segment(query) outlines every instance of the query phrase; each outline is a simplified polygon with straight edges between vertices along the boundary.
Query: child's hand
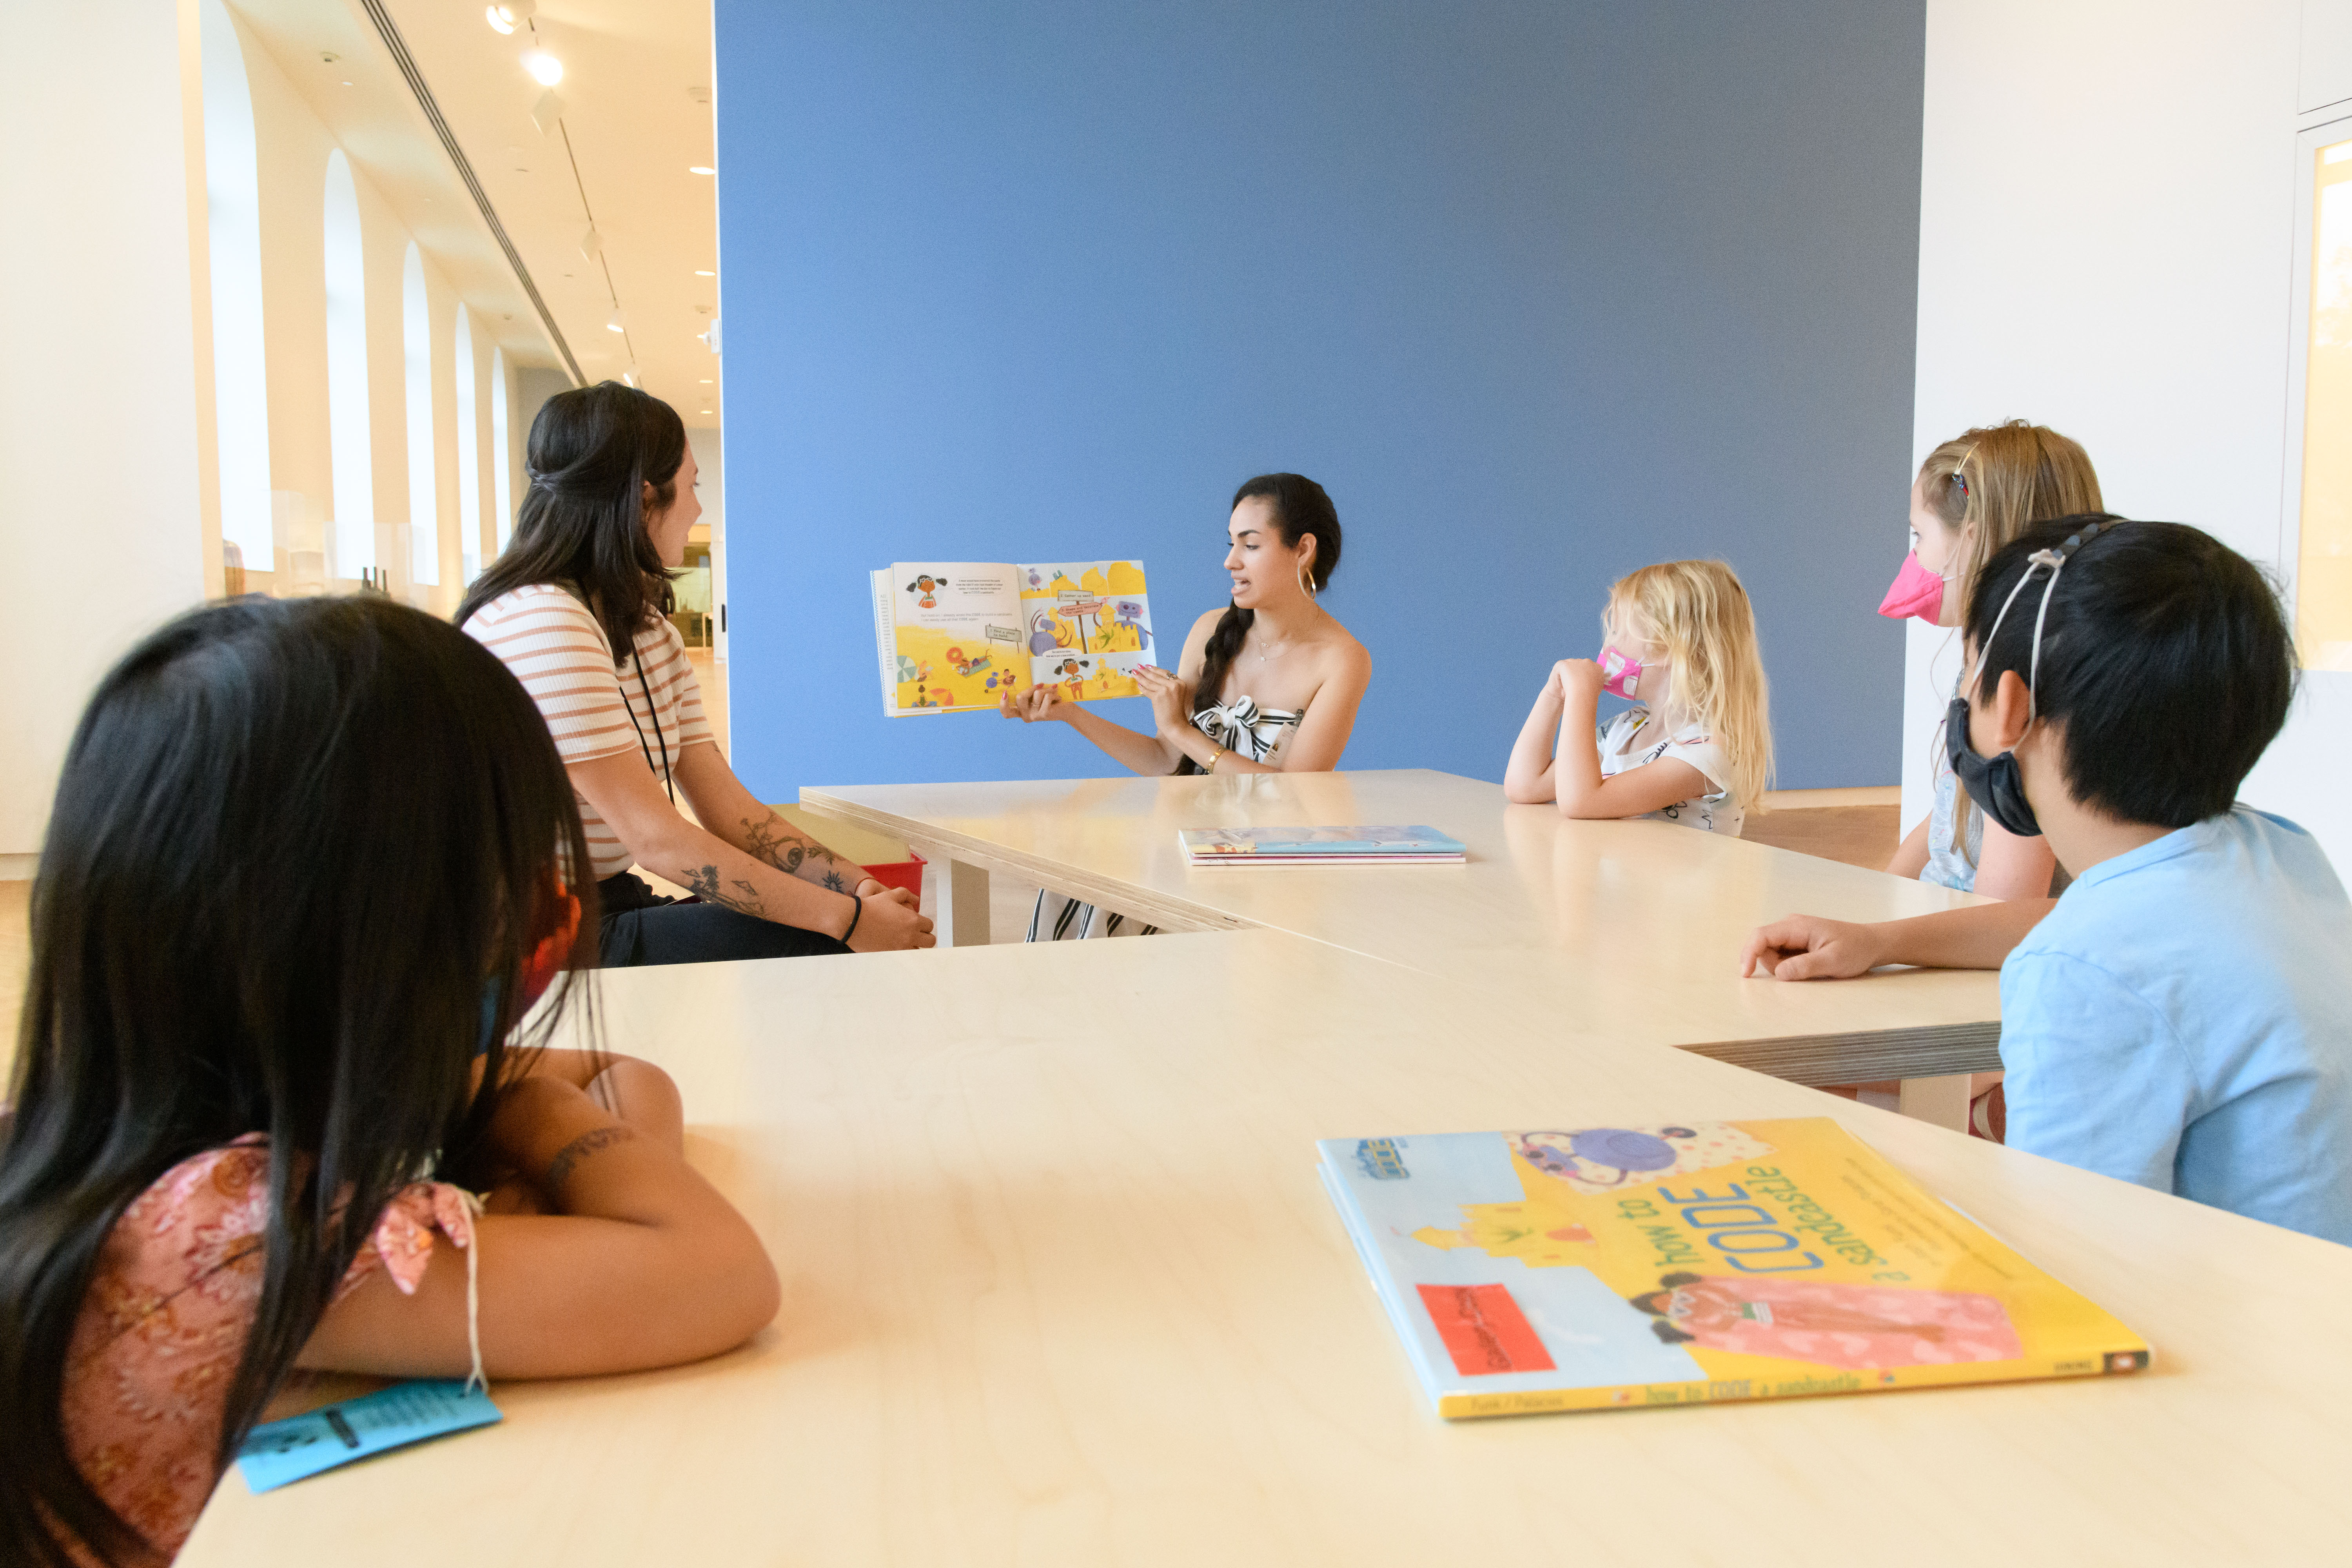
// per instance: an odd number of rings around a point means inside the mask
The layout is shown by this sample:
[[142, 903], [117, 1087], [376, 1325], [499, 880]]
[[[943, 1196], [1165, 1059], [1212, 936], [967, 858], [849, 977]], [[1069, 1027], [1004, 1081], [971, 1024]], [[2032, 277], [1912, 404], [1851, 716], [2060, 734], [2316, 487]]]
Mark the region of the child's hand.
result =
[[1739, 973], [1742, 978], [1754, 977], [1760, 966], [1763, 975], [1790, 981], [1857, 977], [1887, 961], [1878, 926], [1835, 921], [1812, 916], [1792, 915], [1754, 931], [1742, 950]]
[[1598, 663], [1591, 659], [1570, 658], [1558, 661], [1552, 668], [1552, 683], [1565, 700], [1580, 700], [1595, 705], [1603, 688], [1605, 678]]

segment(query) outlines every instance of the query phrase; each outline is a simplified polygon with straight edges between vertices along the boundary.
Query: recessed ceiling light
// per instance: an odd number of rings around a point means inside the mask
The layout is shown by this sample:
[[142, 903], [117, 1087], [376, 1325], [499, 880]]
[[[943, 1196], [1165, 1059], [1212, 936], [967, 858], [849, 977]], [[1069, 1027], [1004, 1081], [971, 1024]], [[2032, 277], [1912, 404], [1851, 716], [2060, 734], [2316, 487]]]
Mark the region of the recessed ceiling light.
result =
[[696, 165], [689, 167], [689, 173], [698, 175], [715, 175], [715, 169], [709, 166]]
[[698, 384], [713, 384], [712, 378], [701, 378]]
[[522, 66], [531, 77], [544, 86], [552, 87], [562, 80], [565, 70], [560, 59], [545, 50], [535, 48], [525, 53], [521, 58]]
[[715, 277], [715, 271], [697, 269], [694, 274], [695, 276], [708, 278]]

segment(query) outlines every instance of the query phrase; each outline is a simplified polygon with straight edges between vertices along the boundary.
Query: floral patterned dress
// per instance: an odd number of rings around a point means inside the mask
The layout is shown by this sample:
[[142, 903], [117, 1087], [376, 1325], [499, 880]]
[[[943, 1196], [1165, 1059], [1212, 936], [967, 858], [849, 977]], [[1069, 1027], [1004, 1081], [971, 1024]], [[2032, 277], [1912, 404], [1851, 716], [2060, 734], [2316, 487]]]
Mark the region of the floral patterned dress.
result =
[[[129, 1205], [102, 1249], [70, 1342], [62, 1397], [63, 1432], [74, 1461], [99, 1494], [163, 1555], [178, 1552], [219, 1479], [215, 1466], [227, 1393], [253, 1322], [263, 1284], [270, 1155], [257, 1133], [180, 1163]], [[473, 1243], [472, 1212], [466, 1193], [447, 1184], [419, 1182], [396, 1194], [338, 1289], [337, 1300], [381, 1266], [404, 1295], [415, 1293], [438, 1233], [462, 1248]]]

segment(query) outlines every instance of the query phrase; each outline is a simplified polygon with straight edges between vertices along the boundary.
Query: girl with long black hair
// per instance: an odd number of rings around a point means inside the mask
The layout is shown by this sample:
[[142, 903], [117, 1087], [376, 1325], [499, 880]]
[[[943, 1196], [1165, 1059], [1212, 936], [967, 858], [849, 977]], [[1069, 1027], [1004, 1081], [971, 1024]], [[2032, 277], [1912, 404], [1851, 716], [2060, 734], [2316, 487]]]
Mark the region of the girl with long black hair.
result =
[[[667, 1077], [627, 1058], [539, 1048], [584, 982], [562, 972], [592, 889], [572, 880], [587, 857], [569, 784], [536, 706], [495, 658], [445, 623], [380, 599], [238, 600], [184, 616], [136, 647], [100, 684], [72, 740], [32, 894], [30, 979], [0, 1147], [0, 1562], [157, 1563], [174, 1553], [247, 1429], [297, 1368], [427, 1376], [562, 1376], [670, 1365], [737, 1345], [774, 1316], [777, 1279], [755, 1233], [681, 1158], [682, 1112]], [[554, 994], [518, 1041], [518, 1020], [551, 983]]]
[[[911, 894], [885, 887], [761, 803], [735, 776], [703, 719], [698, 682], [667, 613], [671, 606], [670, 571], [681, 565], [688, 531], [700, 514], [694, 458], [678, 416], [663, 401], [610, 381], [552, 396], [534, 418], [526, 450], [530, 480], [509, 546], [469, 588], [456, 619], [509, 666], [538, 703], [572, 782], [602, 900], [601, 961], [614, 966], [928, 947], [935, 941]], [[696, 893], [698, 903], [662, 900], [629, 868], [637, 864]], [[691, 821], [677, 806], [680, 795], [694, 807]]]
[[1057, 700], [1057, 688], [1042, 684], [1006, 700], [1004, 712], [1027, 722], [1061, 720], [1136, 773], [1321, 772], [1338, 767], [1370, 675], [1370, 653], [1318, 602], [1340, 558], [1341, 534], [1336, 510], [1321, 486], [1299, 474], [1277, 473], [1251, 478], [1237, 489], [1230, 511], [1224, 564], [1233, 584], [1229, 606], [1202, 615], [1189, 632], [1176, 672], [1144, 666], [1136, 677], [1152, 705], [1156, 731], [1148, 736], [1105, 720], [1077, 703]]

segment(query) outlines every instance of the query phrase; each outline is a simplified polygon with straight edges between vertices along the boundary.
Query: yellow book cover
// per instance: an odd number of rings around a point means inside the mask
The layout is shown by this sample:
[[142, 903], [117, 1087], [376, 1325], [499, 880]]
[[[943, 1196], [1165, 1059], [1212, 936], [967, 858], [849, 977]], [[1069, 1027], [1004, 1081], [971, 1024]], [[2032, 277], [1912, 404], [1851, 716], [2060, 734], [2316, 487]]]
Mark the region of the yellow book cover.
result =
[[1152, 661], [1153, 643], [1143, 566], [1136, 560], [1038, 563], [901, 563], [870, 574], [885, 715], [893, 717], [993, 710], [1011, 694], [1042, 684], [1055, 685], [1066, 701], [1139, 695], [1133, 668]]
[[1445, 1418], [1695, 1404], [2134, 1372], [2147, 1364], [2148, 1346], [2117, 1320], [2040, 1269], [1903, 1174], [1832, 1120], [1814, 1118], [1323, 1141], [1320, 1173], [1428, 1394]]

